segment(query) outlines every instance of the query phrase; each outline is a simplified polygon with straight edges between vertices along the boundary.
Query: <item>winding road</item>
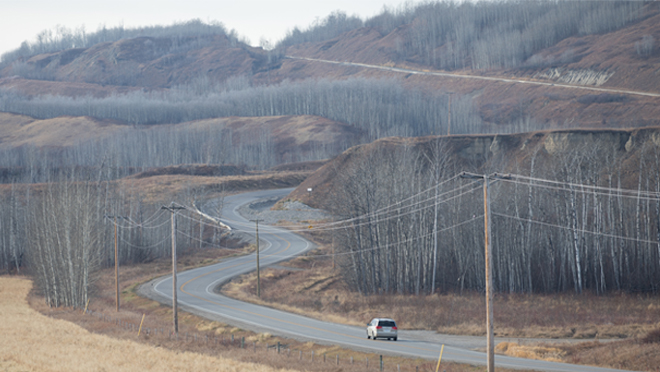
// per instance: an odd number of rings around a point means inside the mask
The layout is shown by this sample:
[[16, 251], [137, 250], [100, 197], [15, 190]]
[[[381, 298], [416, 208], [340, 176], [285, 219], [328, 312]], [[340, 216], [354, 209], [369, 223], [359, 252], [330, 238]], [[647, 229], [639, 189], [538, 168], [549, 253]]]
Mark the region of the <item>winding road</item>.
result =
[[[254, 254], [234, 258], [212, 265], [178, 273], [178, 303], [181, 309], [193, 312], [204, 317], [258, 332], [268, 332], [275, 335], [324, 344], [336, 345], [367, 352], [437, 360], [443, 343], [445, 347], [442, 360], [485, 366], [487, 354], [466, 349], [451, 335], [439, 342], [426, 341], [414, 331], [399, 330], [399, 341], [370, 340], [366, 339], [366, 327], [350, 326], [318, 320], [236, 300], [215, 293], [214, 288], [234, 277], [256, 269], [256, 258]], [[262, 267], [286, 260], [312, 249], [314, 245], [300, 236], [286, 230], [260, 224], [259, 230], [262, 247], [260, 251], [260, 263]], [[242, 205], [261, 198], [283, 197], [294, 189], [279, 189], [247, 193], [226, 197], [224, 201], [222, 220], [233, 228], [247, 231], [255, 225], [239, 215], [237, 209]], [[618, 370], [508, 357], [497, 355], [494, 360], [497, 367], [546, 371], [597, 372]], [[172, 304], [172, 275], [151, 281], [141, 286], [139, 293], [166, 304]]]

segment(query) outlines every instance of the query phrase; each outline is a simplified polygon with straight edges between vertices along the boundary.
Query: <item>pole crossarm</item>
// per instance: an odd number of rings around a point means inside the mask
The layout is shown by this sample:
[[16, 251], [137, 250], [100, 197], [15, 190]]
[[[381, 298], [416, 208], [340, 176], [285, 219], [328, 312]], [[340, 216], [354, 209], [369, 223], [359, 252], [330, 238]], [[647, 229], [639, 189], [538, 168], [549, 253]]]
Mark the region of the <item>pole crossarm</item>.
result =
[[492, 173], [489, 175], [472, 173], [464, 171], [459, 174], [460, 178], [475, 179], [482, 180], [486, 179], [493, 180], [509, 180], [514, 178], [510, 175], [512, 174], [506, 174]]

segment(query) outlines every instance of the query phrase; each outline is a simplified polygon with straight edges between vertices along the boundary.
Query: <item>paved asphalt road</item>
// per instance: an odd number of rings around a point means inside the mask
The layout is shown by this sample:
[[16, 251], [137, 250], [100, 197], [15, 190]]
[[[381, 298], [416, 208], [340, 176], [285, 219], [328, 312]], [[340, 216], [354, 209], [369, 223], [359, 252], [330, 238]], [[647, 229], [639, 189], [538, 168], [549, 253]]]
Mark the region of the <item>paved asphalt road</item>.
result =
[[[213, 289], [219, 284], [227, 281], [236, 276], [256, 269], [256, 256], [252, 254], [231, 259], [209, 266], [178, 273], [178, 303], [181, 309], [190, 311], [205, 317], [259, 332], [264, 332], [300, 340], [334, 345], [387, 355], [399, 355], [437, 360], [442, 344], [416, 339], [415, 335], [399, 330], [399, 341], [371, 340], [366, 339], [366, 327], [350, 326], [317, 320], [239, 301], [214, 293]], [[259, 229], [261, 245], [260, 264], [264, 267], [300, 254], [313, 248], [312, 243], [295, 234], [285, 230], [260, 224]], [[256, 199], [287, 195], [293, 189], [282, 189], [245, 193], [225, 198], [222, 220], [233, 228], [250, 231], [255, 225], [240, 216], [236, 211], [239, 206]], [[516, 358], [497, 355], [494, 359], [497, 367], [551, 371], [593, 372], [616, 370]], [[479, 365], [486, 365], [486, 354], [451, 345], [451, 340], [447, 339], [442, 360]], [[171, 303], [172, 277], [167, 276], [143, 285], [140, 292], [167, 304]]]

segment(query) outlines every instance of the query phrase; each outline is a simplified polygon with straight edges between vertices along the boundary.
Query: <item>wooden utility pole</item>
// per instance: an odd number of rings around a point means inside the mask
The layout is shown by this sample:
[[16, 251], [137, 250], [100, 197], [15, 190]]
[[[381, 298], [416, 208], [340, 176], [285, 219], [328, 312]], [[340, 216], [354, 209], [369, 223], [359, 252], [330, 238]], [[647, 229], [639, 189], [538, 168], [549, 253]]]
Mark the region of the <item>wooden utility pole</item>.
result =
[[173, 296], [173, 327], [175, 335], [178, 337], [178, 319], [177, 296], [177, 269], [176, 265], [177, 261], [176, 250], [176, 211], [184, 209], [186, 208], [181, 206], [176, 206], [173, 202], [170, 207], [162, 206], [162, 208], [171, 212], [171, 229], [172, 251], [172, 270]]
[[450, 135], [451, 133], [451, 95], [455, 93], [453, 92], [447, 92], [448, 96], [448, 130], [447, 135]]
[[115, 269], [115, 273], [116, 295], [116, 311], [119, 312], [120, 308], [119, 284], [118, 281], [118, 247], [117, 224], [117, 218], [118, 217], [114, 216], [114, 236], [115, 244], [114, 251]]
[[486, 303], [487, 311], [487, 368], [488, 372], [494, 372], [494, 337], [493, 314], [493, 293], [492, 270], [492, 255], [491, 222], [490, 197], [489, 182], [489, 176], [483, 175], [484, 209], [485, 246], [485, 264], [486, 286], [486, 293], [487, 299]]
[[120, 310], [119, 282], [118, 281], [118, 268], [119, 264], [118, 255], [118, 246], [117, 223], [117, 218], [126, 218], [122, 216], [110, 216], [106, 215], [105, 218], [113, 218], [114, 222], [114, 250], [115, 272], [115, 278], [116, 300], [116, 311], [119, 312]]
[[259, 252], [260, 254], [259, 238], [258, 223], [264, 220], [256, 219], [254, 220], [249, 220], [256, 223], [256, 258], [257, 280], [257, 296], [260, 297], [260, 273]]
[[494, 363], [494, 336], [493, 313], [493, 286], [492, 263], [491, 213], [490, 202], [490, 193], [489, 184], [491, 179], [506, 179], [511, 177], [495, 174], [489, 175], [479, 175], [462, 171], [461, 177], [466, 178], [483, 180], [484, 210], [485, 255], [486, 300], [487, 316], [486, 322], [487, 328], [487, 372], [495, 372]]

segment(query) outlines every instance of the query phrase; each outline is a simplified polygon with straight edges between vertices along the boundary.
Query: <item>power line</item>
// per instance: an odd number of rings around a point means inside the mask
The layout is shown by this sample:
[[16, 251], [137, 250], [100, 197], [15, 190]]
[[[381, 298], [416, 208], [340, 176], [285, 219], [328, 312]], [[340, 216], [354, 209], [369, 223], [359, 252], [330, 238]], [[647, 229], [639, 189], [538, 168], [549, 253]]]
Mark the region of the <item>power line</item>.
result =
[[132, 248], [139, 249], [145, 249], [143, 250], [153, 249], [157, 247], [161, 247], [165, 242], [169, 241], [170, 237], [166, 237], [166, 238], [154, 244], [146, 246], [140, 246], [132, 244], [128, 241], [122, 238], [120, 238], [121, 241]]
[[[594, 191], [601, 191], [597, 194], [612, 196], [614, 192], [617, 196], [640, 199], [660, 200], [660, 193], [657, 192], [617, 188], [589, 185], [577, 183], [558, 181], [526, 176], [511, 174], [512, 179], [502, 180], [506, 182], [513, 182], [530, 186], [547, 188], [564, 191], [571, 191], [584, 193]], [[565, 187], [549, 186], [543, 185], [536, 183], [532, 183], [531, 181], [546, 183], [562, 186]], [[522, 182], [515, 179], [523, 179], [530, 182]]]
[[491, 214], [501, 217], [519, 220], [533, 223], [545, 226], [586, 233], [624, 240], [640, 242], [644, 243], [659, 244], [660, 242], [623, 236], [605, 233], [582, 229], [569, 227], [536, 220], [532, 219], [513, 216], [508, 215], [494, 212]]

